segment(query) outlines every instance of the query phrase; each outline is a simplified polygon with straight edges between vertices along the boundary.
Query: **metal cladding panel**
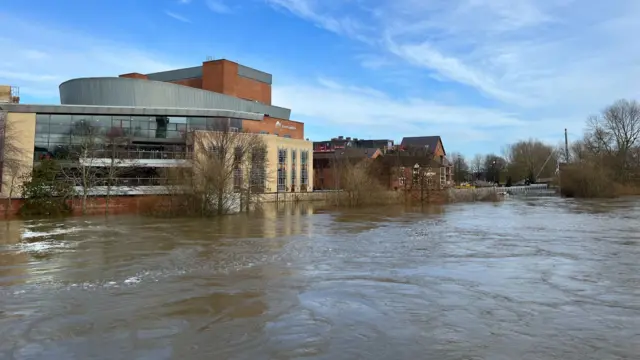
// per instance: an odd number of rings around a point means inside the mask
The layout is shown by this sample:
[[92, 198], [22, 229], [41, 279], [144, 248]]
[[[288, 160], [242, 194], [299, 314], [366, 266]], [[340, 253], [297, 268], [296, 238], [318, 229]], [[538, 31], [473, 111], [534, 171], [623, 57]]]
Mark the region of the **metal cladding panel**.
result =
[[197, 78], [202, 77], [202, 66], [193, 67], [173, 70], [147, 74], [148, 80], [161, 81], [172, 81], [193, 78]]
[[267, 105], [261, 103], [245, 100], [214, 92], [164, 82], [126, 78], [82, 78], [66, 81], [59, 86], [61, 105], [85, 105], [127, 107], [178, 108], [213, 109], [239, 111], [252, 113], [267, 114], [273, 117], [289, 119], [291, 111], [290, 109]]
[[198, 117], [219, 117], [235, 119], [241, 122], [243, 120], [254, 120], [258, 121], [263, 120], [263, 114], [227, 110], [213, 109], [158, 108], [138, 107], [121, 107], [101, 106], [79, 105], [40, 105], [18, 104], [0, 104], [0, 110], [5, 111], [20, 113], [57, 114], [72, 114], [111, 115], [154, 116]]
[[238, 75], [244, 77], [259, 81], [271, 85], [272, 83], [272, 75], [252, 68], [241, 65], [238, 65]]

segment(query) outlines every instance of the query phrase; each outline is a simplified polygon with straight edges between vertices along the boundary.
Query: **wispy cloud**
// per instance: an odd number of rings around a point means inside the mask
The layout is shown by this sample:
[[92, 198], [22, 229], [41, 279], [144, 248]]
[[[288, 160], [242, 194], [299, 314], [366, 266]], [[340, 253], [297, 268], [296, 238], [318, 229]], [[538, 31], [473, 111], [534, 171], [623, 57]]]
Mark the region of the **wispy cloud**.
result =
[[[357, 40], [365, 38], [375, 50], [411, 66], [414, 70], [429, 73], [433, 79], [445, 83], [449, 82], [470, 88], [492, 100], [497, 100], [503, 109], [516, 109], [529, 119], [544, 118], [570, 118], [581, 117], [598, 109], [617, 98], [639, 96], [640, 90], [630, 79], [640, 78], [640, 48], [632, 45], [636, 42], [633, 34], [640, 32], [640, 3], [634, 0], [621, 0], [607, 3], [570, 0], [435, 0], [431, 1], [401, 0], [386, 2], [367, 0], [345, 2], [309, 0], [266, 0], [273, 6], [284, 9], [329, 31]], [[363, 67], [372, 68], [380, 66], [380, 61], [362, 60]], [[345, 23], [358, 26], [341, 27]]]
[[519, 118], [518, 114], [475, 106], [447, 105], [433, 101], [417, 98], [396, 98], [380, 90], [364, 87], [358, 87], [327, 78], [319, 78], [313, 82], [306, 82], [302, 79], [289, 81], [272, 89], [274, 103], [292, 108], [294, 117], [305, 120], [307, 136], [314, 138], [313, 128], [335, 128], [338, 135], [366, 135], [385, 138], [398, 138], [405, 134], [438, 134], [445, 137], [452, 148], [465, 148], [481, 142], [491, 141], [498, 142], [506, 131], [532, 134], [528, 127], [529, 123]]
[[230, 13], [231, 13], [231, 8], [224, 3], [223, 0], [206, 0], [206, 4], [209, 9], [214, 12], [223, 14]]
[[190, 19], [187, 18], [183, 16], [167, 10], [164, 11], [166, 15], [175, 19], [179, 21], [187, 23], [191, 23]]
[[[366, 43], [372, 43], [373, 39], [367, 34], [372, 30], [353, 17], [333, 14], [325, 14], [317, 10], [318, 1], [309, 0], [265, 0], [270, 4], [276, 8], [283, 8], [300, 17], [314, 23], [315, 25], [341, 35], [344, 35]], [[333, 3], [331, 0], [327, 2]]]
[[11, 58], [0, 59], [0, 83], [19, 86], [22, 97], [31, 101], [46, 102], [58, 101], [58, 86], [61, 82], [76, 77], [105, 76], [113, 76], [134, 71], [145, 73], [173, 69], [185, 64], [157, 59], [167, 59], [167, 54], [158, 54], [125, 44], [85, 35], [69, 29], [49, 26], [31, 21], [24, 21], [6, 16], [1, 18], [2, 23], [16, 31], [13, 37], [0, 37], [0, 48], [13, 49]]

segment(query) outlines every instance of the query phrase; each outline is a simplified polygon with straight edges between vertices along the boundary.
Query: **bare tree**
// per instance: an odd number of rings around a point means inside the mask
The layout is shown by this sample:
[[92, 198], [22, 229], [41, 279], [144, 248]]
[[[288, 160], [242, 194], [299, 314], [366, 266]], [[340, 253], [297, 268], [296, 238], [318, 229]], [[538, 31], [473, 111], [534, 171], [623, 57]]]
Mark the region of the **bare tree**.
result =
[[620, 100], [606, 108], [598, 115], [590, 117], [587, 122], [588, 128], [585, 144], [591, 153], [597, 156], [606, 156], [611, 164], [616, 176], [620, 180], [627, 180], [633, 156], [634, 148], [640, 147], [640, 103], [634, 100]]
[[500, 176], [501, 172], [507, 168], [507, 163], [505, 159], [497, 155], [493, 154], [489, 154], [484, 157], [483, 165], [488, 178], [486, 179], [488, 180], [500, 182]]
[[104, 165], [100, 159], [99, 156], [104, 147], [104, 139], [101, 133], [101, 128], [93, 126], [89, 121], [79, 121], [74, 124], [71, 130], [71, 143], [62, 172], [68, 181], [74, 185], [81, 187], [79, 195], [81, 200], [81, 210], [83, 215], [87, 214], [88, 206], [88, 200], [94, 188], [100, 180], [100, 167]]
[[528, 179], [534, 181], [537, 174], [540, 174], [541, 177], [552, 177], [555, 171], [557, 160], [555, 156], [556, 152], [553, 147], [543, 143], [538, 140], [531, 139], [524, 141], [520, 141], [510, 145], [507, 154], [507, 160], [509, 164], [508, 168], [509, 174], [518, 180]]
[[[133, 159], [129, 156], [125, 148], [129, 141], [129, 137], [125, 134], [123, 129], [118, 127], [113, 127], [104, 137], [104, 151], [100, 152], [102, 159], [107, 158], [104, 164], [103, 172], [104, 182], [106, 186], [105, 201], [105, 214], [108, 215], [110, 210], [110, 205], [113, 189], [117, 184], [122, 175], [130, 173], [139, 166], [137, 159]], [[133, 184], [128, 184], [129, 189], [136, 186]]]
[[453, 165], [453, 171], [454, 183], [459, 184], [468, 180], [469, 166], [466, 161], [463, 155], [459, 153], [452, 153], [451, 157]]
[[353, 158], [348, 156], [334, 159], [333, 167], [335, 176], [339, 177], [339, 181], [341, 185], [342, 194], [336, 193], [336, 201], [339, 206], [341, 195], [344, 194], [346, 205], [351, 206], [355, 206], [367, 204], [372, 204], [376, 201], [380, 201], [383, 188], [379, 180], [379, 169], [376, 167], [377, 163], [368, 158]]
[[473, 159], [471, 165], [472, 166], [472, 170], [476, 175], [477, 177], [483, 171], [484, 157], [480, 154], [476, 154]]
[[4, 208], [5, 217], [8, 217], [12, 210], [12, 200], [21, 184], [21, 180], [32, 170], [25, 164], [29, 163], [25, 160], [30, 156], [30, 152], [20, 146], [19, 140], [21, 137], [19, 131], [8, 121], [6, 112], [0, 111], [0, 189], [2, 193], [6, 195], [6, 202]]
[[227, 126], [215, 131], [200, 130], [189, 133], [188, 140], [193, 149], [186, 167], [168, 169], [168, 183], [167, 188], [171, 198], [166, 206], [171, 207], [167, 210], [173, 213], [179, 212], [183, 215], [202, 216], [220, 215], [239, 210], [245, 210], [258, 202], [264, 191], [268, 175], [267, 167], [266, 146], [261, 135], [234, 131]]

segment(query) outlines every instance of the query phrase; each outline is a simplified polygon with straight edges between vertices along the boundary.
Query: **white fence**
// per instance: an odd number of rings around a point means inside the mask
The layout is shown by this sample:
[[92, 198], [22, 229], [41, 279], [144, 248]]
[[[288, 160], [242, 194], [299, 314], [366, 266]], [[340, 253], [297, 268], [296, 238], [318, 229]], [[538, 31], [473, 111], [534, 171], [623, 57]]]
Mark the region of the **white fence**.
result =
[[502, 194], [517, 195], [525, 195], [529, 194], [533, 195], [544, 194], [551, 194], [555, 192], [551, 188], [550, 190], [548, 184], [533, 184], [526, 186], [521, 186], [503, 187], [497, 188], [498, 193]]

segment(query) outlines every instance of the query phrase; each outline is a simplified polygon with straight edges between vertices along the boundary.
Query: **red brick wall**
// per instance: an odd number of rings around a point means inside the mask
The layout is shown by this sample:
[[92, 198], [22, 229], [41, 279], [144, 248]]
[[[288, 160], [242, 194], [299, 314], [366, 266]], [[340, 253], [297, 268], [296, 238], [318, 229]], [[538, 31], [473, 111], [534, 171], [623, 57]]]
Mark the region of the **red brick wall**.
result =
[[265, 104], [271, 105], [271, 85], [258, 81], [240, 76], [236, 76], [236, 93], [234, 96], [245, 99], [255, 100]]
[[120, 77], [127, 78], [144, 79], [148, 79], [148, 77], [146, 75], [138, 73], [131, 73], [127, 74], [123, 74], [118, 76]]
[[170, 82], [172, 83], [180, 85], [187, 86], [194, 88], [202, 89], [202, 78], [192, 78], [188, 79], [185, 79], [173, 81]]
[[339, 183], [336, 183], [335, 181], [333, 169], [329, 167], [330, 168], [314, 168], [314, 189], [321, 190], [335, 190], [337, 185], [339, 188]]
[[[150, 195], [142, 195], [138, 196], [118, 196], [110, 198], [109, 207], [109, 214], [135, 214], [140, 212], [144, 203], [162, 196]], [[92, 197], [87, 200], [87, 215], [96, 215], [105, 214], [106, 208], [106, 199], [103, 197]], [[9, 216], [16, 217], [23, 202], [23, 199], [13, 199], [11, 205]], [[72, 204], [73, 208], [73, 215], [77, 216], [82, 215], [81, 199], [75, 199]], [[6, 199], [0, 199], [0, 218], [4, 217], [6, 203]]]
[[252, 100], [271, 105], [271, 85], [254, 80], [242, 77], [238, 75], [238, 64], [227, 60], [214, 60], [214, 61], [203, 62], [202, 89], [216, 92], [244, 99]]

